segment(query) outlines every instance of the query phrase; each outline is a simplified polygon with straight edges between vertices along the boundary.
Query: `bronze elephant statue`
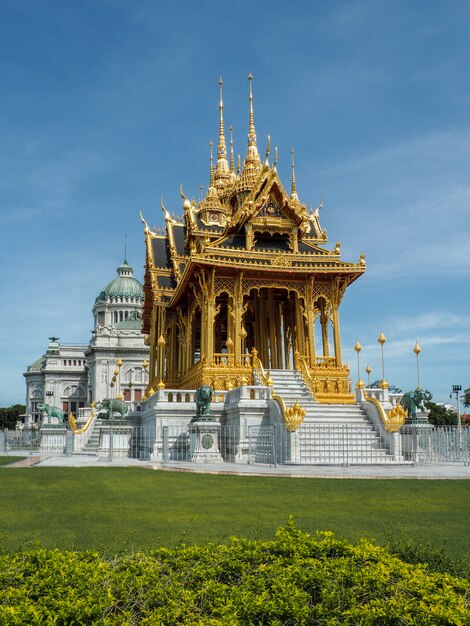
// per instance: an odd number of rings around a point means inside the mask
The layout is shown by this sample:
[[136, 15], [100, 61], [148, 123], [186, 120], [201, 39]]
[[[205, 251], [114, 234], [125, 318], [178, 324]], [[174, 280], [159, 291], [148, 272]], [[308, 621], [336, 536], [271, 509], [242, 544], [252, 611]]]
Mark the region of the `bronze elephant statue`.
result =
[[47, 413], [48, 418], [53, 417], [58, 418], [59, 422], [64, 422], [64, 414], [62, 410], [58, 407], [52, 406], [50, 404], [38, 402], [37, 405], [37, 409], [43, 413]]
[[98, 412], [98, 415], [105, 413], [107, 413], [107, 419], [112, 419], [115, 413], [119, 414], [123, 419], [128, 409], [128, 408], [125, 402], [121, 400], [117, 399], [112, 399], [106, 398], [101, 401], [95, 402], [95, 407]]
[[417, 390], [407, 392], [403, 395], [400, 401], [401, 406], [407, 411], [408, 415], [408, 421], [414, 421], [416, 418], [416, 411], [418, 408], [421, 412], [426, 409], [424, 402], [432, 399], [432, 393], [427, 390], [423, 390], [420, 388], [415, 389]]
[[209, 385], [203, 385], [198, 388], [195, 395], [196, 409], [196, 415], [193, 421], [209, 421], [212, 419], [210, 413], [210, 406], [212, 398], [213, 390]]

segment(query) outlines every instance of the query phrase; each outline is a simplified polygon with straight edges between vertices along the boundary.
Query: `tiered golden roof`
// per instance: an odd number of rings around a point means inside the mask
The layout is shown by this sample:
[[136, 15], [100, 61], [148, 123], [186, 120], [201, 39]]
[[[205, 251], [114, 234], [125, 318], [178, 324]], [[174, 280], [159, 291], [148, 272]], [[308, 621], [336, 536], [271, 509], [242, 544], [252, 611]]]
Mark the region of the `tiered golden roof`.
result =
[[[263, 163], [258, 151], [254, 116], [252, 78], [249, 74], [249, 93], [248, 144], [243, 166], [234, 171], [233, 135], [230, 127], [230, 162], [227, 158], [224, 124], [223, 81], [219, 80], [219, 131], [216, 162], [214, 167], [211, 142], [209, 184], [205, 197], [198, 201], [188, 199], [180, 188], [184, 217], [171, 217], [164, 207], [166, 228], [164, 234], [151, 231], [144, 219], [147, 253], [146, 258], [144, 331], [155, 344], [155, 359], [158, 351], [155, 338], [167, 333], [191, 343], [183, 357], [167, 354], [166, 363], [171, 362], [166, 378], [174, 384], [194, 384], [204, 379], [190, 374], [196, 364], [216, 367], [215, 362], [226, 364], [220, 355], [226, 349], [235, 368], [247, 363], [247, 354], [256, 347], [262, 359], [272, 361], [267, 367], [292, 367], [294, 351], [307, 362], [312, 374], [318, 376], [320, 368], [325, 376], [326, 363], [345, 372], [341, 359], [338, 307], [346, 287], [365, 271], [365, 261], [362, 253], [357, 263], [342, 262], [339, 241], [331, 251], [326, 248], [327, 234], [320, 224], [319, 215], [323, 201], [314, 212], [299, 200], [296, 185], [293, 148], [290, 194], [286, 192], [277, 172], [277, 148], [272, 166], [269, 161], [270, 138]], [[270, 330], [263, 331], [246, 329], [266, 307], [273, 307]], [[317, 317], [321, 320], [324, 347], [322, 357], [316, 356], [313, 326]], [[331, 384], [325, 379], [323, 389], [326, 398], [336, 391], [345, 397], [349, 392], [344, 382]], [[336, 357], [330, 357], [326, 329], [329, 319], [333, 327]], [[277, 323], [282, 324], [282, 338], [277, 338], [274, 329]], [[169, 336], [166, 344], [171, 353], [172, 340]], [[293, 298], [290, 311], [285, 306]], [[256, 324], [265, 323], [258, 318]]]

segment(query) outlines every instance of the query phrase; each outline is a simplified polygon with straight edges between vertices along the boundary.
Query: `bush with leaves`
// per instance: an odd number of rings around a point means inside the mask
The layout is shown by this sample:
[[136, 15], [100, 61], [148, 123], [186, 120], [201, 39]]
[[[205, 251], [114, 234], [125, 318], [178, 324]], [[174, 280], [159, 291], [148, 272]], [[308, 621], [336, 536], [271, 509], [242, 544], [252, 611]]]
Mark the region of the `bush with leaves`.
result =
[[263, 541], [233, 538], [228, 545], [182, 546], [174, 550], [160, 549], [107, 558], [95, 552], [66, 552], [39, 549], [0, 556], [0, 624], [92, 624], [115, 625], [195, 624], [208, 625], [268, 624], [272, 625], [333, 624], [394, 625], [398, 624], [447, 625], [462, 625], [470, 623], [470, 584], [468, 580], [432, 571], [425, 565], [412, 565], [404, 562], [386, 550], [363, 540], [356, 545], [336, 539], [332, 533], [319, 533], [312, 536], [298, 530], [290, 521], [287, 527], [277, 531], [275, 541]]

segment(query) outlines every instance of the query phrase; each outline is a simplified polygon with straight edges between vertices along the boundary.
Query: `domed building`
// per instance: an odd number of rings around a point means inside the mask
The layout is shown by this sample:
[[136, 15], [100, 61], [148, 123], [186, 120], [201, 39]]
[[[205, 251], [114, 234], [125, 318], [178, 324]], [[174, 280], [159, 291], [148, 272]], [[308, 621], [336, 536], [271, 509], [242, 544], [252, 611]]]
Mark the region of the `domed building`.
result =
[[[61, 408], [65, 414], [72, 413], [76, 415], [79, 409], [89, 405], [91, 401], [101, 400], [106, 397], [115, 397], [120, 394], [125, 401], [132, 403], [132, 408], [141, 401], [148, 379], [147, 372], [143, 364], [149, 355], [149, 348], [145, 345], [141, 327], [142, 323], [141, 316], [144, 298], [143, 286], [133, 275], [133, 269], [125, 259], [117, 269], [117, 276], [104, 287], [97, 297], [93, 306], [94, 326], [89, 344], [61, 344], [58, 337], [51, 337], [46, 353], [28, 367], [24, 375], [26, 379], [26, 402], [27, 412], [35, 423], [40, 421], [41, 413], [37, 407], [38, 403], [45, 403]], [[119, 371], [115, 385], [111, 386], [116, 367]]]

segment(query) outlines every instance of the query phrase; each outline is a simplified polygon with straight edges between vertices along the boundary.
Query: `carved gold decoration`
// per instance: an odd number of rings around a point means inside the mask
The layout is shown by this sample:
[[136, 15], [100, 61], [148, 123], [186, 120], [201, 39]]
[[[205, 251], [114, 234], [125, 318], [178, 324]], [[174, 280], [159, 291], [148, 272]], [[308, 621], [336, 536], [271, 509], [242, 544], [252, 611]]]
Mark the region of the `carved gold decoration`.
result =
[[282, 267], [291, 267], [292, 265], [292, 259], [291, 259], [284, 255], [280, 255], [271, 259], [271, 265]]
[[306, 410], [296, 401], [291, 407], [286, 410], [284, 417], [286, 428], [289, 432], [295, 432], [299, 428], [302, 423], [304, 419], [306, 414]]
[[406, 422], [407, 416], [407, 411], [398, 403], [394, 408], [390, 410], [387, 416], [387, 422], [388, 426], [387, 430], [391, 432], [398, 432], [401, 426]]

